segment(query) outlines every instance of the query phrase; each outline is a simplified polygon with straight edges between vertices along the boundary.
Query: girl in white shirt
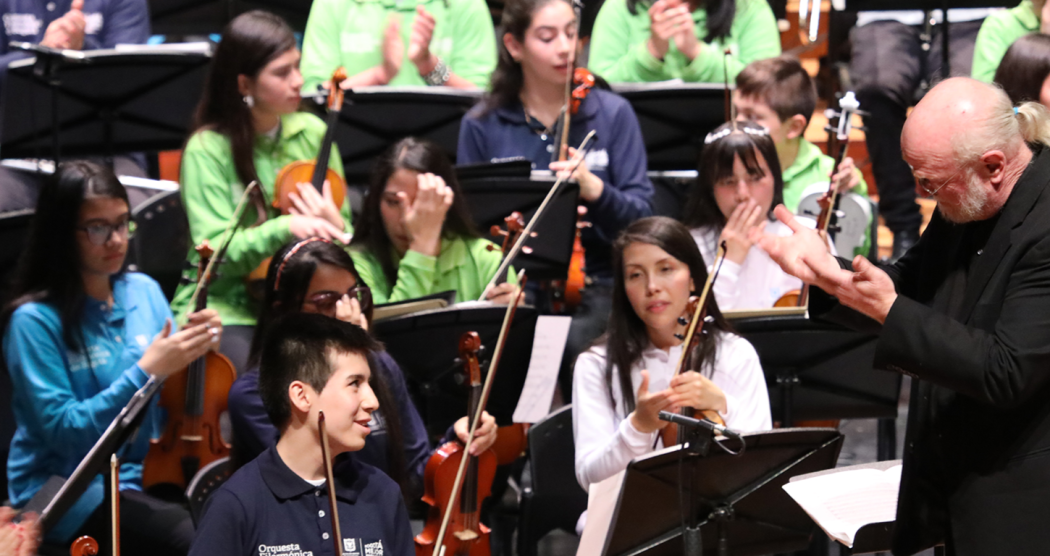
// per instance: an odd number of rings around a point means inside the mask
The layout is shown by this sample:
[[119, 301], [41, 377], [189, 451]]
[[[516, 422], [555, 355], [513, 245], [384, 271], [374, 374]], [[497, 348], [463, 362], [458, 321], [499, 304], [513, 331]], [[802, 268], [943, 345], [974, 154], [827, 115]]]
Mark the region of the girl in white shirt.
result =
[[[759, 227], [766, 234], [785, 236], [791, 235], [791, 230], [772, 216], [772, 208], [782, 203], [783, 178], [774, 143], [765, 128], [752, 122], [725, 123], [707, 136], [698, 167], [698, 178], [687, 204], [683, 221], [689, 227], [707, 265], [713, 265], [719, 242], [726, 241], [727, 255], [714, 287], [714, 294], [723, 311], [770, 308], [784, 294], [801, 288], [802, 282], [786, 273], [760, 248], [749, 239], [750, 231]], [[816, 223], [802, 217], [800, 221], [812, 227]]]
[[733, 333], [713, 300], [709, 300], [708, 315], [712, 317], [697, 356], [698, 368], [673, 376], [684, 343], [675, 334], [684, 334], [685, 328], [678, 319], [686, 314], [689, 296], [703, 288], [707, 275], [701, 255], [687, 228], [667, 217], [649, 217], [632, 223], [613, 244], [613, 266], [616, 272], [608, 333], [576, 360], [573, 383], [573, 415], [577, 479], [584, 489], [623, 470], [632, 459], [650, 452], [667, 423], [658, 419], [659, 410], [674, 411], [681, 407], [718, 411], [729, 428], [744, 432], [771, 429], [771, 417], [767, 390], [757, 354], [747, 341]]

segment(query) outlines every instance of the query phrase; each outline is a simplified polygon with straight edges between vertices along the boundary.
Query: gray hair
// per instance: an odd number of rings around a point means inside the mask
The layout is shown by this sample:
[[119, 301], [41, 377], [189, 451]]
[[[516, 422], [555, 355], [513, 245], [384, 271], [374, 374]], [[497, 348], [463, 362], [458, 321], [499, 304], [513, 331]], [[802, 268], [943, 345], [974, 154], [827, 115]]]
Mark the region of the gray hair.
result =
[[984, 84], [994, 91], [994, 103], [988, 108], [989, 115], [984, 121], [977, 124], [973, 130], [952, 139], [953, 153], [957, 162], [966, 163], [974, 160], [990, 150], [1007, 148], [1020, 136], [1027, 144], [1039, 144], [1050, 146], [1050, 110], [1036, 102], [1024, 102], [1015, 109], [1004, 89], [995, 84]]

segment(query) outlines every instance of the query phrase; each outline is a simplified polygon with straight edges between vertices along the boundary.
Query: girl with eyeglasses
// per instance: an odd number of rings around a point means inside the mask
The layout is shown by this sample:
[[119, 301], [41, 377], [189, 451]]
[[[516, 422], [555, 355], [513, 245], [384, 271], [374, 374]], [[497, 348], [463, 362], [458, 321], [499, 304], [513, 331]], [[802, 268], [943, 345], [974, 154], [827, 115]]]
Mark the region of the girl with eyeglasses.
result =
[[[13, 385], [13, 409], [17, 426], [7, 464], [11, 502], [16, 508], [25, 505], [52, 476], [68, 477], [139, 388], [151, 377], [162, 379], [177, 372], [218, 345], [222, 328], [216, 311], [209, 309], [189, 315], [188, 323], [179, 331], [159, 285], [146, 275], [124, 271], [130, 216], [127, 192], [108, 167], [88, 162], [62, 163], [50, 182], [42, 189], [30, 235], [2, 313], [4, 361]], [[130, 553], [182, 555], [187, 552], [194, 532], [189, 513], [181, 506], [160, 501], [141, 492], [142, 463], [153, 437], [161, 433], [159, 409], [152, 407], [139, 430], [118, 453], [121, 461], [121, 545]], [[47, 535], [46, 542], [64, 544], [81, 535], [90, 535], [109, 545], [109, 507], [103, 507], [104, 487], [102, 478], [97, 476], [83, 495]]]
[[508, 272], [508, 281], [488, 290], [484, 289], [500, 265], [503, 256], [493, 243], [481, 237], [472, 221], [451, 163], [440, 147], [430, 141], [409, 137], [393, 145], [376, 160], [362, 216], [351, 245], [351, 254], [361, 277], [370, 285], [375, 303], [397, 302], [454, 289], [460, 302], [477, 300], [484, 293], [485, 299], [498, 303], [510, 303], [516, 292], [514, 272]]
[[[234, 433], [234, 453], [241, 464], [257, 456], [278, 438], [278, 432], [266, 413], [258, 392], [259, 360], [266, 331], [276, 319], [293, 312], [319, 313], [369, 329], [373, 306], [372, 290], [362, 281], [353, 262], [345, 249], [321, 238], [309, 238], [283, 246], [272, 259], [266, 279], [266, 296], [253, 339], [249, 361], [249, 371], [240, 375], [230, 391], [229, 410]], [[422, 494], [423, 471], [431, 454], [424, 423], [409, 396], [402, 370], [388, 353], [382, 351], [370, 362], [373, 368], [372, 383], [381, 407], [374, 413], [365, 448], [352, 456], [383, 470], [401, 485], [407, 499], [414, 500]], [[496, 439], [495, 420], [486, 411], [473, 448], [476, 454], [487, 450]], [[446, 436], [467, 439], [467, 417], [458, 420]]]
[[[725, 240], [728, 252], [712, 290], [722, 310], [760, 309], [771, 308], [781, 296], [802, 286], [801, 281], [785, 273], [751, 238], [753, 231], [785, 236], [793, 232], [772, 216], [772, 208], [783, 202], [783, 178], [774, 143], [766, 128], [749, 121], [724, 124], [708, 135], [698, 163], [698, 177], [688, 199], [682, 221], [690, 230], [707, 264], [713, 266], [719, 244]], [[799, 219], [812, 228], [816, 223], [808, 218]]]

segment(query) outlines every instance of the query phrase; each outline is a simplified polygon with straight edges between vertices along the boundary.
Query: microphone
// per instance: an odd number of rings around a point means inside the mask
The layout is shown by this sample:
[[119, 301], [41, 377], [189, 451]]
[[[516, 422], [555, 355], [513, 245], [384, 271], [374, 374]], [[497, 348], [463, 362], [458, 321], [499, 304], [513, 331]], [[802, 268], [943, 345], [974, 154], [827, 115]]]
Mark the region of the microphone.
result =
[[706, 419], [698, 419], [666, 411], [660, 411], [658, 415], [659, 419], [665, 421], [689, 428], [702, 428], [714, 433], [720, 434], [728, 438], [741, 439], [740, 434], [733, 430]]

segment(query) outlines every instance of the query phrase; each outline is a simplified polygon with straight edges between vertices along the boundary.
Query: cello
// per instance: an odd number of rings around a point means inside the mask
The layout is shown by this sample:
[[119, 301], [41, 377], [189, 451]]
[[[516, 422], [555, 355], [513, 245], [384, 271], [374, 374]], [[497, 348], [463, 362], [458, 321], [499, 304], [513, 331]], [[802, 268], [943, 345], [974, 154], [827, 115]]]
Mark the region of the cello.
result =
[[[156, 485], [169, 484], [185, 489], [199, 469], [214, 461], [229, 456], [230, 445], [221, 437], [219, 420], [222, 413], [226, 411], [228, 394], [236, 377], [236, 371], [229, 359], [215, 351], [209, 351], [206, 355], [192, 362], [184, 372], [177, 373], [166, 380], [160, 394], [160, 406], [167, 410], [168, 417], [166, 427], [161, 437], [152, 440], [150, 449], [143, 463], [143, 487], [148, 488]], [[196, 248], [199, 257], [198, 276], [200, 289], [196, 298], [195, 311], [206, 309], [208, 284], [213, 276], [208, 270], [214, 253], [206, 240]]]
[[[303, 183], [310, 183], [318, 192], [322, 192], [324, 184], [328, 182], [331, 192], [333, 204], [337, 207], [342, 207], [346, 193], [346, 181], [329, 167], [330, 158], [339, 114], [344, 101], [344, 92], [340, 85], [347, 77], [345, 69], [341, 67], [335, 70], [328, 84], [327, 112], [325, 120], [326, 130], [316, 159], [294, 161], [284, 166], [278, 173], [275, 179], [272, 207], [280, 211], [281, 215], [287, 215], [294, 206], [290, 193], [298, 193], [298, 184]], [[249, 291], [258, 299], [263, 299], [261, 294], [271, 258], [269, 256], [245, 278]]]
[[[487, 556], [490, 552], [488, 530], [478, 520], [481, 503], [489, 493], [495, 470], [494, 464], [484, 464], [485, 459], [492, 460], [494, 456], [465, 457], [471, 448], [487, 402], [515, 312], [524, 292], [525, 273], [521, 270], [518, 275], [519, 289], [517, 299], [508, 305], [484, 384], [474, 384], [475, 378], [481, 379], [475, 351], [481, 347], [476, 333], [465, 333], [460, 340], [460, 353], [472, 382], [468, 441], [458, 451], [459, 442], [445, 444], [433, 455], [427, 465], [425, 492], [431, 497], [423, 499], [433, 506], [422, 533], [415, 538], [417, 556]], [[479, 462], [475, 477], [469, 475], [474, 462]], [[449, 447], [448, 455], [442, 452]], [[459, 460], [452, 464], [454, 456]], [[438, 467], [448, 466], [445, 471]]]
[[[706, 333], [704, 328], [708, 321], [707, 310], [712, 287], [727, 253], [724, 240], [719, 247], [713, 271], [709, 273], [700, 296], [690, 298], [687, 309], [692, 318], [679, 317], [679, 324], [686, 325], [687, 329], [684, 335], [676, 336], [683, 340], [683, 348], [674, 375], [678, 375], [690, 370], [696, 370], [698, 361], [693, 359]], [[687, 443], [687, 431], [674, 423], [670, 423], [660, 431], [659, 439], [663, 441], [663, 447]], [[718, 425], [725, 426], [725, 422], [715, 410], [699, 410], [689, 407], [684, 407], [679, 410], [680, 414], [689, 417], [708, 420]]]
[[[489, 531], [479, 520], [481, 504], [491, 495], [491, 488], [498, 464], [496, 454], [491, 448], [478, 456], [467, 455], [464, 446], [457, 441], [441, 445], [427, 463], [424, 475], [425, 491], [422, 499], [430, 508], [425, 528], [415, 539], [417, 556], [431, 555], [441, 522], [441, 504], [453, 496], [449, 489], [453, 485], [460, 462], [464, 457], [468, 458], [459, 505], [451, 517], [452, 528], [458, 531], [455, 535], [460, 542], [471, 543], [471, 549], [454, 553], [481, 556], [490, 554]], [[481, 401], [482, 383], [478, 359], [481, 343], [478, 333], [471, 331], [463, 334], [459, 341], [459, 353], [469, 385], [468, 420], [473, 418]], [[469, 428], [474, 428], [471, 421]]]

